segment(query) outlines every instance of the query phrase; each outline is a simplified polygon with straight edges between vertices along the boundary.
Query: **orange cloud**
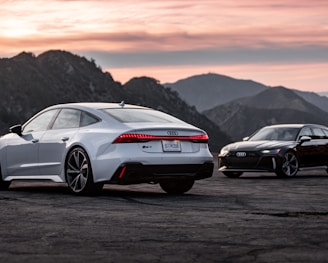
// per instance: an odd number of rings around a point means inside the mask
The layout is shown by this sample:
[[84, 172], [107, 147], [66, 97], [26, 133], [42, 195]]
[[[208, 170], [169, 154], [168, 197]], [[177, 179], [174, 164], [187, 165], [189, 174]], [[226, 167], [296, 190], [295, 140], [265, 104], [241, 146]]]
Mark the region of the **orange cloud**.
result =
[[[121, 72], [122, 65], [128, 69], [134, 69], [136, 73], [142, 73], [146, 65], [151, 65], [150, 74], [156, 69], [158, 79], [166, 79], [165, 75], [176, 76], [175, 72], [180, 72], [177, 67], [190, 70], [185, 72], [207, 71], [206, 65], [211, 65], [210, 70], [229, 69], [253, 65], [255, 71], [260, 70], [264, 76], [272, 77], [271, 84], [280, 77], [269, 72], [263, 72], [257, 66], [263, 59], [268, 66], [267, 69], [274, 71], [279, 63], [293, 75], [307, 66], [320, 65], [327, 71], [328, 58], [326, 54], [328, 46], [328, 1], [324, 0], [265, 0], [261, 1], [255, 0], [234, 1], [198, 0], [179, 1], [175, 0], [156, 1], [150, 0], [78, 0], [53, 0], [40, 2], [40, 0], [10, 0], [12, 1], [1, 1], [0, 18], [0, 57], [12, 56], [23, 51], [33, 52], [37, 54], [50, 49], [60, 49], [82, 54], [108, 54], [107, 61], [101, 61], [101, 67], [106, 68], [113, 65], [115, 72]], [[326, 84], [328, 80], [314, 70], [307, 73], [319, 80]], [[139, 69], [128, 63], [128, 55], [139, 59]], [[292, 86], [301, 86], [305, 83], [312, 84], [308, 81], [299, 79], [300, 83]], [[184, 52], [184, 56], [172, 56]], [[113, 54], [117, 55], [114, 60], [110, 59]], [[254, 71], [252, 76], [262, 79], [261, 75], [254, 76]], [[285, 59], [280, 59], [283, 53]], [[167, 54], [170, 59], [164, 59]], [[145, 64], [144, 59], [150, 60]], [[282, 70], [280, 76], [285, 74]], [[287, 77], [282, 80], [289, 81]], [[169, 70], [175, 68], [174, 72]], [[313, 55], [312, 60], [309, 55]]]

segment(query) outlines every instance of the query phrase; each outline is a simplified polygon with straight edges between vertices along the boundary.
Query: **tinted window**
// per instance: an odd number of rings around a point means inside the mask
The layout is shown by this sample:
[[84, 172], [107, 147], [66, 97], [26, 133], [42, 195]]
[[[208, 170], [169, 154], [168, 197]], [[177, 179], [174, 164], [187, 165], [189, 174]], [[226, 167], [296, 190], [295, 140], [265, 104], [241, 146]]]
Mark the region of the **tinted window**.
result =
[[150, 122], [173, 123], [177, 123], [177, 122], [181, 123], [182, 121], [174, 117], [169, 115], [162, 112], [157, 111], [148, 109], [140, 109], [124, 108], [121, 108], [117, 109], [104, 109], [104, 111], [116, 119], [122, 122]]
[[293, 141], [295, 140], [299, 130], [299, 128], [287, 127], [265, 127], [252, 136], [249, 140], [251, 141], [266, 140], [270, 140], [289, 141]]
[[313, 132], [314, 138], [315, 139], [325, 138], [325, 135], [322, 129], [318, 128], [312, 128]]
[[302, 128], [298, 137], [299, 139], [303, 136], [308, 136], [312, 138], [312, 132], [310, 128], [309, 127], [306, 127]]
[[90, 125], [95, 123], [99, 121], [97, 118], [88, 113], [84, 112], [81, 113], [80, 127], [82, 127]]
[[324, 135], [325, 133], [326, 138], [328, 138], [328, 130], [324, 130], [323, 128]]
[[72, 109], [62, 109], [56, 119], [52, 127], [52, 129], [62, 129], [75, 128], [79, 128], [80, 123], [80, 119], [81, 111]]
[[39, 115], [32, 120], [24, 126], [23, 131], [24, 132], [26, 133], [36, 131], [42, 131], [47, 130], [51, 121], [52, 121], [55, 115], [58, 111], [59, 110], [49, 110]]

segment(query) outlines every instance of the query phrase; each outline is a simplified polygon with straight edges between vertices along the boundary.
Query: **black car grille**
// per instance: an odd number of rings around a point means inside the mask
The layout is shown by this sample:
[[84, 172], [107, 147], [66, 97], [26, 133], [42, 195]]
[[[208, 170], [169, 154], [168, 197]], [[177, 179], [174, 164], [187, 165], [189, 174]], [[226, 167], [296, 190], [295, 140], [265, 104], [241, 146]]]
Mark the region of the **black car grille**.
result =
[[244, 152], [239, 152], [235, 151], [237, 152], [230, 152], [230, 154], [225, 158], [227, 167], [228, 166], [238, 167], [247, 168], [253, 168], [257, 166], [259, 162], [260, 158], [260, 155], [256, 152], [250, 152], [252, 151]]

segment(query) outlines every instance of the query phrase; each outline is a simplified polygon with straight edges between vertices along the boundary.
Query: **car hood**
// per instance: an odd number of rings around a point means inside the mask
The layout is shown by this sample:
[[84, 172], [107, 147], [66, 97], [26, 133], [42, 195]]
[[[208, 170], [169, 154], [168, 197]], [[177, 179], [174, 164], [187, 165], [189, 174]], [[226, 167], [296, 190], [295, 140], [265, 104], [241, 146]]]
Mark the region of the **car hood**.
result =
[[270, 141], [264, 140], [266, 141], [245, 141], [233, 143], [228, 145], [224, 147], [231, 151], [252, 151], [270, 149], [275, 149], [294, 145], [297, 143], [293, 141]]

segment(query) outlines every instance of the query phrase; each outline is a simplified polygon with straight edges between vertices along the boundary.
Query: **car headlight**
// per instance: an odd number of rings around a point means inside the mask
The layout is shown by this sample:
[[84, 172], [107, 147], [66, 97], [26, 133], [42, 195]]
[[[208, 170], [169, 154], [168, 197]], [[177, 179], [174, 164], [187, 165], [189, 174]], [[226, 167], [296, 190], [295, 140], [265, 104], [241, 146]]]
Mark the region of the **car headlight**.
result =
[[229, 152], [228, 148], [224, 147], [225, 148], [222, 148], [219, 154], [219, 156], [226, 156]]
[[264, 149], [266, 150], [262, 150], [261, 153], [264, 154], [272, 155], [273, 154], [278, 154], [279, 153], [281, 149]]

